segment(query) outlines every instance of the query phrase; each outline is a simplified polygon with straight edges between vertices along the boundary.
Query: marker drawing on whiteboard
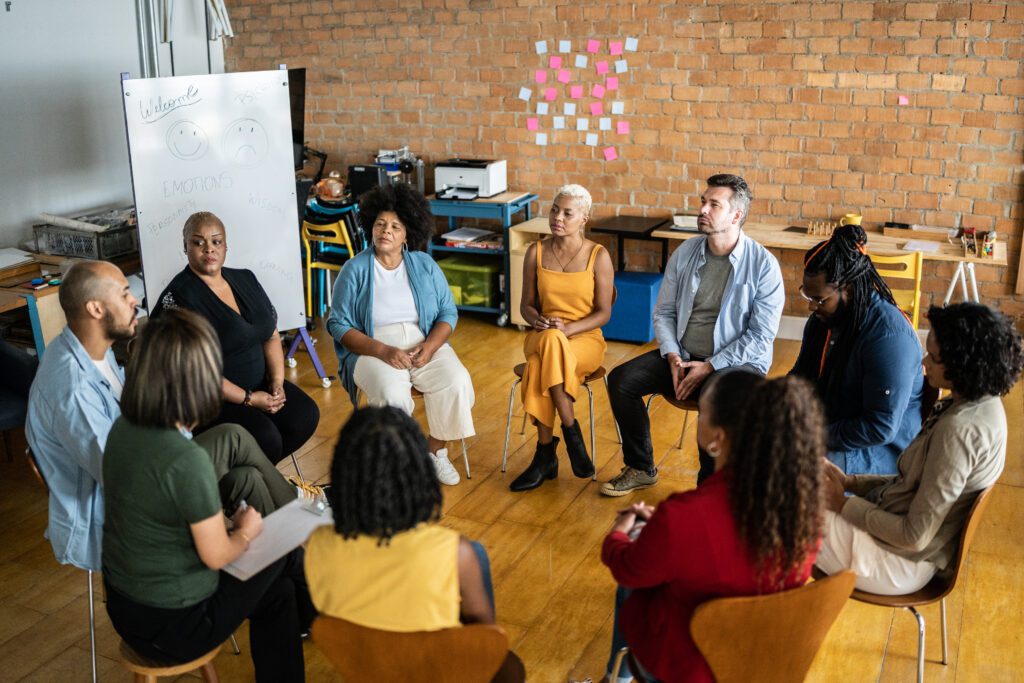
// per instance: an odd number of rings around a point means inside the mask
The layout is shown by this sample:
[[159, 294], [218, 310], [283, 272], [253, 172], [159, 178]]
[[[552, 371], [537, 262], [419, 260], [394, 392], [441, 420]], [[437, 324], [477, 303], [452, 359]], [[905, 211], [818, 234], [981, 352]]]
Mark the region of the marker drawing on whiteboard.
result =
[[185, 219], [193, 213], [198, 212], [198, 205], [195, 200], [189, 199], [179, 206], [179, 208], [157, 221], [153, 221], [146, 224], [146, 228], [151, 235], [158, 235], [170, 226], [183, 226]]
[[234, 120], [225, 130], [223, 138], [223, 151], [226, 158], [234, 164], [249, 167], [257, 165], [262, 162], [266, 155], [269, 147], [267, 134], [262, 124], [257, 120], [250, 118]]
[[205, 155], [209, 146], [208, 138], [204, 130], [194, 122], [186, 120], [180, 120], [171, 125], [166, 136], [166, 140], [169, 151], [176, 157], [186, 161], [199, 159]]
[[288, 282], [291, 282], [295, 280], [295, 273], [290, 271], [282, 264], [278, 262], [264, 259], [258, 263], [258, 269], [265, 273], [274, 272]]
[[256, 101], [264, 92], [270, 88], [270, 84], [265, 84], [256, 88], [248, 89], [236, 94], [235, 99], [242, 104], [249, 104]]
[[198, 88], [190, 84], [185, 93], [166, 99], [162, 96], [150, 97], [147, 105], [140, 101], [139, 106], [140, 115], [143, 123], [148, 124], [156, 122], [174, 111], [183, 107], [194, 105], [201, 101]]
[[275, 203], [269, 198], [256, 193], [249, 192], [249, 205], [279, 216], [283, 216], [285, 211], [283, 207]]
[[168, 197], [191, 194], [195, 192], [210, 192], [222, 189], [230, 189], [234, 184], [234, 178], [226, 173], [222, 173], [217, 176], [198, 176], [174, 180], [165, 180], [162, 184], [164, 198]]

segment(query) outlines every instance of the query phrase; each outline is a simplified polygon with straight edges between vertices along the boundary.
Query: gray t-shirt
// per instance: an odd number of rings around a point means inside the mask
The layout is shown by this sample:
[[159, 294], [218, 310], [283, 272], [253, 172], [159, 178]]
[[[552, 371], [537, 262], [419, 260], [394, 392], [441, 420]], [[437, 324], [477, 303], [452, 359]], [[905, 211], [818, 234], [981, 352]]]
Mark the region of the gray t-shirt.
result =
[[714, 330], [720, 313], [722, 297], [732, 269], [728, 256], [716, 256], [706, 250], [706, 261], [700, 272], [700, 280], [687, 326], [680, 344], [691, 356], [706, 358], [714, 355]]

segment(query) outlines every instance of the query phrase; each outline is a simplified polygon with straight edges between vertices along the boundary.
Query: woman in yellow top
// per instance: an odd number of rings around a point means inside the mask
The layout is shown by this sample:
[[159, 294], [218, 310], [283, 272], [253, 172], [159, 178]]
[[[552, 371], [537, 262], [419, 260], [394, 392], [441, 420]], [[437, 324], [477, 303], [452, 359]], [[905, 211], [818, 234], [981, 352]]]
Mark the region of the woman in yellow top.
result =
[[592, 203], [590, 193], [580, 185], [565, 185], [557, 191], [549, 215], [549, 225], [552, 236], [530, 246], [525, 256], [521, 315], [532, 326], [524, 345], [527, 366], [522, 383], [524, 409], [538, 428], [538, 443], [532, 463], [510, 485], [511, 491], [524, 491], [536, 488], [546, 479], [555, 479], [558, 473], [557, 438], [553, 436], [554, 419], [557, 412], [573, 473], [580, 478], [591, 477], [594, 471], [580, 427], [574, 416], [574, 403], [583, 379], [601, 366], [607, 348], [600, 329], [610, 318], [614, 286], [614, 271], [610, 257], [604, 248], [584, 236], [583, 229], [589, 217]]
[[399, 632], [440, 630], [464, 623], [494, 623], [494, 609], [488, 557], [481, 546], [438, 524], [442, 501], [441, 491], [422, 431], [413, 419], [395, 407], [371, 407], [356, 411], [341, 431], [331, 468], [332, 484], [329, 495], [334, 515], [334, 526], [322, 526], [311, 535], [306, 552], [305, 569], [311, 597], [318, 612], [369, 628]]

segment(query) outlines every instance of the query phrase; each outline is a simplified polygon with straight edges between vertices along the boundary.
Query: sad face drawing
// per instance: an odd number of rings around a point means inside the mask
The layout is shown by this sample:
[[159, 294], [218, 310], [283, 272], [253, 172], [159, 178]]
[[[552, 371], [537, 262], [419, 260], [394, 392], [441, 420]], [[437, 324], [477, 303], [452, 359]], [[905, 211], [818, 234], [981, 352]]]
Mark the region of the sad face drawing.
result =
[[268, 152], [268, 139], [265, 129], [259, 121], [249, 118], [235, 120], [228, 125], [224, 133], [222, 146], [225, 157], [234, 164], [247, 167], [255, 166], [262, 162]]

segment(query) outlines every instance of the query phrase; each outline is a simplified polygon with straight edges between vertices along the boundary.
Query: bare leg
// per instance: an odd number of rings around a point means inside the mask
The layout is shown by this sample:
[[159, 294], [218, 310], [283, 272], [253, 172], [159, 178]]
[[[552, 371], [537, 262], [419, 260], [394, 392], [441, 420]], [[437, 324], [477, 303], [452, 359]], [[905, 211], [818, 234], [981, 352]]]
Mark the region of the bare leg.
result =
[[436, 453], [439, 449], [446, 448], [448, 442], [442, 441], [437, 439], [432, 436], [427, 436], [428, 444], [428, 449], [430, 453]]
[[564, 390], [563, 385], [557, 385], [550, 387], [549, 392], [563, 426], [570, 427], [575, 423], [573, 400]]
[[538, 443], [544, 445], [551, 443], [553, 436], [553, 428], [545, 425], [538, 421], [536, 423], [538, 435]]

